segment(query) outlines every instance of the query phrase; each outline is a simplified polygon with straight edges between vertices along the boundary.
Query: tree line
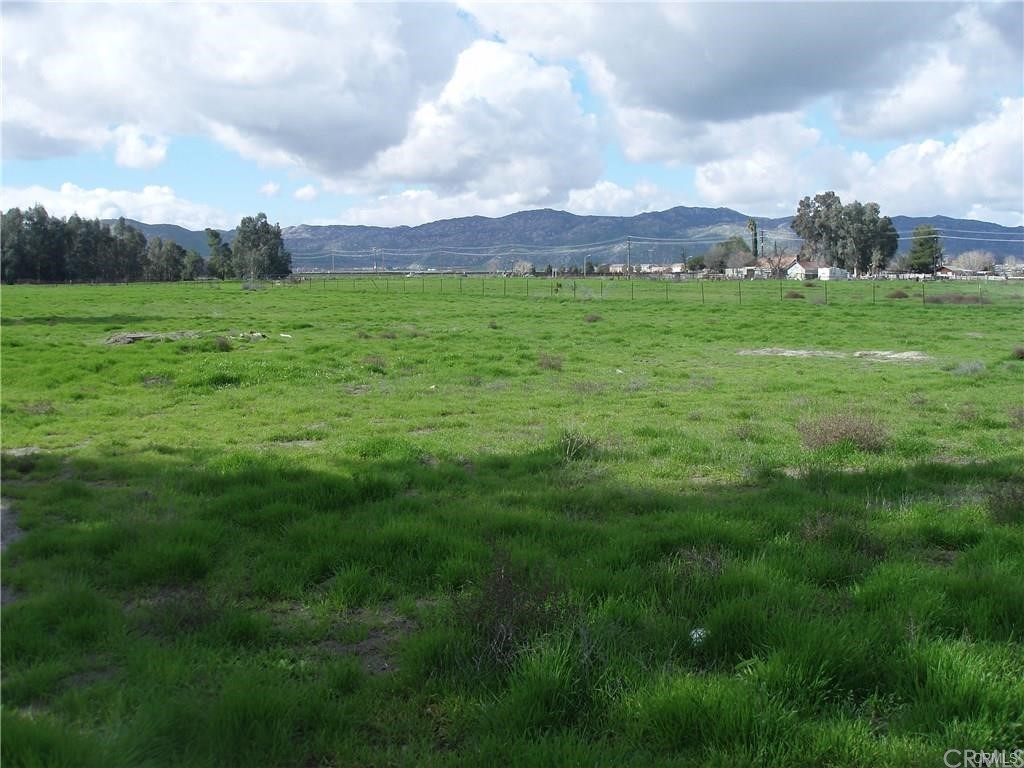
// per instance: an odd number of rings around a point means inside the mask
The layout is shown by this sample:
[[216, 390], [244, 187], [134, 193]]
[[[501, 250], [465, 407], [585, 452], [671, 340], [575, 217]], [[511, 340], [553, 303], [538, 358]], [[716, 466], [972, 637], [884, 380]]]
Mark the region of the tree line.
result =
[[291, 257], [284, 245], [280, 225], [269, 223], [264, 213], [243, 218], [236, 229], [234, 241], [228, 245], [216, 230], [206, 229], [210, 252], [207, 259], [173, 241], [157, 237], [148, 239], [122, 217], [112, 225], [74, 215], [66, 219], [50, 216], [42, 205], [23, 210], [14, 207], [2, 215], [2, 246], [0, 250], [0, 274], [4, 282], [111, 282], [192, 280], [203, 277], [227, 278], [284, 276], [291, 273]]
[[837, 266], [855, 274], [893, 268], [918, 273], [933, 273], [942, 263], [943, 252], [938, 232], [929, 225], [918, 226], [911, 235], [911, 249], [901, 257], [895, 258], [900, 238], [889, 216], [882, 216], [878, 203], [854, 201], [844, 205], [835, 192], [830, 191], [800, 200], [790, 227], [803, 241], [797, 255], [786, 249], [780, 250], [774, 244], [770, 251], [762, 241], [759, 250], [757, 222], [752, 218], [748, 223], [751, 239], [749, 245], [743, 237], [737, 235], [714, 245], [706, 252], [686, 260], [690, 269], [706, 269], [720, 273], [728, 267], [766, 266], [779, 273], [793, 260], [794, 255], [828, 266]]

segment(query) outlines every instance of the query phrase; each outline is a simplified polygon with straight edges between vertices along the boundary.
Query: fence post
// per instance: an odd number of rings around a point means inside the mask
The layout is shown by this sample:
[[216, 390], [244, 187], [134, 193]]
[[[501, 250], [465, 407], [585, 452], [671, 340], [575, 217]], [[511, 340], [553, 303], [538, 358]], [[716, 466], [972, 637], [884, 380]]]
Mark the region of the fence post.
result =
[[874, 279], [872, 279], [872, 303], [874, 306], [875, 302], [875, 295], [876, 285], [874, 281]]
[[826, 306], [828, 303], [828, 282], [826, 281], [827, 282], [823, 282], [824, 290], [824, 302]]
[[705, 303], [704, 286], [704, 281], [701, 277], [700, 281], [701, 295], [702, 305], [706, 304]]
[[635, 282], [631, 281], [630, 283], [631, 287], [631, 299], [635, 299]]
[[925, 282], [922, 278], [921, 282], [922, 288], [921, 294], [922, 296], [922, 304], [924, 305], [926, 304], [925, 297]]
[[573, 284], [573, 297], [575, 300], [576, 296], [576, 282], [574, 279]]
[[737, 283], [738, 287], [738, 301], [739, 305], [742, 305], [742, 279], [739, 279]]

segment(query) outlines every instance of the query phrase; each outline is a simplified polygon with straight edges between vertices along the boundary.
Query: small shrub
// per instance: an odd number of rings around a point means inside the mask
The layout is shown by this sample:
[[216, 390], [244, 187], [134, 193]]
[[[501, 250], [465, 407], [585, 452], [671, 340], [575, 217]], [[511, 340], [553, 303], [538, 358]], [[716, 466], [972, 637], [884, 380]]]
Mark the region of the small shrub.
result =
[[803, 445], [807, 448], [814, 450], [839, 445], [845, 443], [865, 452], [878, 452], [883, 449], [887, 439], [886, 432], [882, 426], [868, 416], [845, 413], [834, 413], [802, 420], [798, 426]]
[[362, 339], [367, 339], [371, 338], [369, 333], [363, 330], [361, 330], [356, 333], [357, 338]]
[[588, 323], [595, 323], [601, 321], [603, 318], [599, 315], [591, 313], [585, 316], [584, 320]]
[[968, 425], [976, 423], [980, 418], [980, 414], [977, 408], [970, 404], [961, 406], [956, 415], [956, 421], [961, 424]]
[[784, 294], [784, 298], [789, 299], [801, 299], [805, 298], [804, 294], [794, 290], [790, 290]]
[[909, 298], [909, 294], [901, 289], [897, 289], [887, 294], [887, 298], [892, 299], [905, 299]]
[[991, 304], [991, 299], [987, 297], [974, 294], [950, 293], [946, 294], [929, 295], [925, 297], [925, 302], [932, 304], [952, 304], [956, 305], [975, 304]]
[[549, 578], [543, 577], [530, 580], [523, 571], [514, 567], [507, 552], [499, 550], [494, 553], [491, 566], [483, 581], [479, 594], [464, 604], [459, 612], [477, 641], [476, 663], [478, 668], [492, 665], [507, 671], [511, 669], [523, 651], [533, 639], [555, 628], [565, 614], [565, 600]]
[[976, 375], [984, 372], [986, 367], [984, 362], [980, 361], [964, 361], [951, 370], [954, 375], [966, 375], [964, 376]]
[[1011, 427], [1018, 429], [1024, 429], [1024, 407], [1020, 406], [1014, 406], [1009, 409], [1008, 415]]
[[218, 352], [227, 352], [231, 351], [232, 347], [231, 341], [226, 336], [216, 336], [213, 342], [214, 350]]
[[24, 412], [29, 415], [45, 415], [53, 413], [55, 409], [51, 400], [41, 400], [36, 402], [26, 404], [24, 407]]
[[743, 441], [753, 441], [758, 437], [758, 433], [755, 427], [749, 423], [745, 423], [738, 426], [733, 433], [736, 438]]
[[549, 370], [562, 371], [563, 359], [559, 356], [542, 353], [539, 357], [538, 364], [541, 369]]
[[491, 319], [488, 324], [489, 329], [497, 329], [500, 327], [496, 320], [492, 319]]
[[371, 371], [375, 373], [384, 374], [386, 373], [386, 359], [379, 355], [369, 355], [363, 358], [362, 363]]
[[1019, 524], [1024, 523], [1024, 484], [1017, 482], [1008, 482], [997, 485], [990, 493], [988, 500], [988, 508], [993, 521], [1000, 524]]
[[577, 429], [567, 429], [562, 432], [559, 441], [559, 449], [565, 461], [574, 461], [591, 456], [596, 449], [597, 441]]
[[1011, 352], [1011, 358], [1018, 360], [1024, 360], [1024, 346], [1017, 345], [1019, 346], [1015, 346]]
[[398, 334], [393, 331], [385, 331], [380, 334], [380, 338], [385, 339], [398, 339]]
[[802, 284], [806, 287], [811, 288], [817, 287], [815, 282], [813, 281], [806, 281]]

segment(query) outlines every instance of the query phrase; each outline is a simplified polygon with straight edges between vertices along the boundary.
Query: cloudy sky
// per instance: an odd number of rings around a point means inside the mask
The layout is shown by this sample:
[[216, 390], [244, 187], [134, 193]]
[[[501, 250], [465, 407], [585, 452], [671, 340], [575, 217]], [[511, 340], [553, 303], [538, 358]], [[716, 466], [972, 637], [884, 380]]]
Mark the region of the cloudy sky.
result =
[[1024, 224], [1024, 5], [1017, 2], [968, 4], [907, 3], [503, 4], [29, 4], [3, 3], [2, 207], [42, 202], [52, 213], [108, 217], [123, 215], [152, 223], [228, 227], [260, 209], [282, 224], [323, 223], [411, 224], [471, 214], [496, 216], [527, 208], [551, 207], [583, 214], [629, 214], [681, 205], [723, 206], [766, 217], [792, 214], [799, 197], [832, 188], [844, 199], [877, 200], [886, 214], [966, 216], [1011, 225]]

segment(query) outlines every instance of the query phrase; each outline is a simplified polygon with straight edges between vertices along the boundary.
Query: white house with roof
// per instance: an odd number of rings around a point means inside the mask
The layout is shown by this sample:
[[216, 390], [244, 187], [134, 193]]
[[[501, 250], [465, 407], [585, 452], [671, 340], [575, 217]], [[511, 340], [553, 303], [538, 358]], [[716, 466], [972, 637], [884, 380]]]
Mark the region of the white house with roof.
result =
[[817, 279], [821, 265], [807, 260], [795, 259], [786, 269], [786, 275], [788, 279], [799, 280]]
[[833, 280], [846, 280], [850, 279], [850, 274], [848, 270], [838, 267], [833, 266], [831, 267], [822, 267], [818, 269], [818, 279], [824, 281]]

